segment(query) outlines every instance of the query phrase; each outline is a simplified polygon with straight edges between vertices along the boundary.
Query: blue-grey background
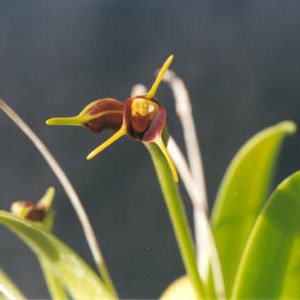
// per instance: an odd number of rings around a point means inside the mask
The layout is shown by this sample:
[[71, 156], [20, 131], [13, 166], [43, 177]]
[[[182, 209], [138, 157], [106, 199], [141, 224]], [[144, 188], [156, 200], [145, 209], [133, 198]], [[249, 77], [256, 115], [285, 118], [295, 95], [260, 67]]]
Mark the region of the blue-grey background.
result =
[[[192, 99], [197, 128], [201, 142], [210, 203], [212, 204], [219, 184], [229, 161], [240, 146], [257, 131], [282, 120], [290, 119], [300, 123], [300, 2], [272, 0], [241, 1], [174, 1], [34, 0], [26, 1], [0, 0], [0, 95], [25, 119], [51, 150], [66, 171], [81, 197], [97, 234], [111, 273], [121, 298], [157, 298], [170, 281], [181, 275], [184, 271], [155, 174], [149, 157], [142, 145], [125, 137], [92, 161], [85, 161], [85, 155], [109, 135], [97, 136], [80, 128], [68, 127], [46, 127], [45, 120], [50, 117], [74, 115], [92, 100], [104, 97], [126, 100], [133, 84], [140, 82], [150, 86], [154, 79], [154, 72], [171, 52], [176, 55], [172, 67], [185, 81]], [[49, 185], [54, 185], [57, 190], [54, 206], [57, 213], [55, 233], [94, 266], [80, 226], [66, 196], [47, 165], [32, 145], [4, 114], [0, 112], [0, 181], [1, 209], [8, 209], [14, 200], [38, 200]], [[0, 228], [0, 264], [30, 298], [48, 298], [47, 290], [34, 255], [8, 230]], [[300, 138], [298, 134], [286, 142], [276, 178], [277, 182], [300, 167]], [[174, 111], [172, 95], [166, 86], [162, 85], [156, 95], [168, 109], [168, 123], [170, 131], [182, 145], [182, 132]], [[182, 189], [190, 217], [191, 208]]]

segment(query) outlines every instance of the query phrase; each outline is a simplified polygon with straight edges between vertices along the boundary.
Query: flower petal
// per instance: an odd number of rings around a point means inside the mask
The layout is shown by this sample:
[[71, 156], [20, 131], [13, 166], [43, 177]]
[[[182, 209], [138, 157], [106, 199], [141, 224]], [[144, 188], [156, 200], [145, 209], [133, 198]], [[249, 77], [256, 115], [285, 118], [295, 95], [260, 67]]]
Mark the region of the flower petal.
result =
[[147, 99], [154, 99], [156, 91], [158, 87], [161, 82], [164, 75], [166, 71], [169, 67], [173, 60], [173, 55], [170, 55], [166, 61], [165, 62], [157, 76], [157, 77], [151, 88], [148, 92], [146, 96]]
[[102, 151], [113, 143], [120, 138], [125, 135], [126, 135], [126, 130], [123, 125], [117, 132], [108, 139], [95, 149], [87, 156], [87, 160], [89, 160], [93, 158]]
[[143, 138], [142, 140], [145, 142], [149, 142], [155, 140], [157, 136], [161, 136], [165, 125], [166, 119], [166, 111], [164, 107], [160, 106], [158, 111], [156, 115], [152, 121], [148, 130], [144, 133]]

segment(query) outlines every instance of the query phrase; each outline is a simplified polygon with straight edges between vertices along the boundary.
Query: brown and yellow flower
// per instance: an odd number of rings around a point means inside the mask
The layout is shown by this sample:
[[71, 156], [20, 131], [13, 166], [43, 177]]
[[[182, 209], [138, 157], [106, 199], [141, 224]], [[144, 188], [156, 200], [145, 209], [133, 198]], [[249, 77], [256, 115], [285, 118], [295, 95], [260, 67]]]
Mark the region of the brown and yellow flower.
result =
[[138, 141], [145, 143], [153, 142], [159, 147], [167, 160], [173, 175], [175, 181], [178, 182], [178, 176], [174, 165], [168, 153], [165, 145], [162, 139], [162, 133], [165, 126], [167, 115], [165, 108], [159, 102], [155, 97], [156, 91], [162, 79], [164, 74], [170, 65], [173, 59], [173, 54], [166, 61], [162, 67], [154, 83], [149, 91], [146, 95], [142, 95], [130, 98], [124, 103], [115, 99], [105, 98], [94, 101], [87, 106], [75, 117], [59, 118], [53, 118], [46, 121], [47, 125], [65, 125], [82, 126], [94, 132], [98, 133], [105, 130], [109, 130], [115, 132], [112, 136], [90, 153], [86, 159], [91, 159], [111, 144], [124, 135], [126, 135]]

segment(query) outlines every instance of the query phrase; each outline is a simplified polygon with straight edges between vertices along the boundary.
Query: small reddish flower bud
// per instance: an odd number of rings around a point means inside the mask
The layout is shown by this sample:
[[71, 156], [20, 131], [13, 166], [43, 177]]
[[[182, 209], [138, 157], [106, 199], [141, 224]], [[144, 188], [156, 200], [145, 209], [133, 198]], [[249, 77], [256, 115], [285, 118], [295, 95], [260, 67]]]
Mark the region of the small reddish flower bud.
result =
[[29, 201], [17, 201], [12, 204], [11, 209], [12, 214], [16, 215], [17, 216], [25, 218], [31, 221], [36, 222], [42, 221], [43, 218], [45, 213], [44, 208], [36, 205]]
[[53, 118], [46, 121], [47, 125], [64, 125], [83, 126], [88, 129], [96, 133], [107, 130], [115, 131], [119, 130], [122, 125], [123, 119], [123, 113], [124, 103], [114, 99], [107, 98], [103, 98], [92, 102], [82, 110], [80, 114], [74, 117], [60, 118]]
[[34, 202], [28, 201], [17, 201], [12, 204], [11, 209], [12, 214], [24, 218], [33, 222], [41, 222], [51, 207], [55, 192], [53, 187], [49, 187], [45, 194], [37, 204], [32, 203]]

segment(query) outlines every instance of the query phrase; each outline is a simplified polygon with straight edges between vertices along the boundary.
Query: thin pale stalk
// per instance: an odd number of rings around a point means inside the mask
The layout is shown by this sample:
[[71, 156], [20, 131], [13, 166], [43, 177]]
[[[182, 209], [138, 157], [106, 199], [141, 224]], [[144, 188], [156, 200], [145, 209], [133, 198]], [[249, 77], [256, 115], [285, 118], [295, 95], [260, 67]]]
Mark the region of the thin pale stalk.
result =
[[193, 183], [193, 179], [190, 172], [189, 167], [182, 152], [180, 148], [173, 137], [169, 136], [167, 147], [167, 149], [175, 165], [183, 182], [187, 192], [191, 200], [195, 206], [197, 205], [197, 201], [195, 201], [196, 195], [195, 188], [195, 184]]
[[[180, 176], [186, 188], [188, 194], [195, 208], [198, 205], [196, 192], [195, 191], [195, 185], [193, 182], [191, 174], [187, 163], [182, 152], [181, 151], [178, 145], [172, 136], [170, 136], [168, 142], [167, 148], [169, 153], [177, 168]], [[213, 236], [210, 224], [207, 216], [202, 213], [199, 213], [201, 209], [194, 209], [194, 214], [195, 218], [194, 222], [199, 222], [194, 226], [198, 228], [200, 227], [203, 228], [202, 233], [206, 235], [203, 239], [209, 240], [210, 245], [215, 242], [209, 239]], [[207, 251], [201, 258], [208, 257], [211, 252], [213, 257], [218, 255], [216, 247], [210, 248], [202, 249], [202, 251]], [[219, 287], [219, 292], [220, 290], [219, 297], [220, 299], [224, 298], [224, 294], [222, 297], [222, 287]], [[211, 264], [218, 263], [218, 260], [212, 259]], [[214, 265], [215, 270], [220, 267], [218, 265]], [[201, 262], [197, 264], [202, 266]]]
[[25, 300], [26, 298], [23, 294], [11, 280], [5, 272], [0, 268], [0, 293], [1, 293], [10, 300], [17, 300], [15, 299], [21, 300]]
[[141, 95], [143, 95], [147, 93], [147, 90], [145, 86], [141, 84], [137, 84], [133, 86], [131, 90], [131, 97], [135, 97]]
[[[194, 209], [194, 216], [195, 228], [201, 228], [202, 232], [201, 240], [209, 240], [207, 233], [210, 228], [209, 224], [207, 224], [207, 220], [206, 216], [202, 212], [201, 207], [197, 208], [199, 204], [197, 197], [197, 193], [194, 181], [185, 158], [178, 145], [172, 136], [170, 136], [168, 142], [167, 148], [169, 153], [177, 168], [179, 173], [182, 180], [193, 205]], [[202, 246], [201, 250], [202, 254], [201, 258], [209, 257], [211, 249]], [[200, 261], [202, 262], [198, 262], [198, 266], [202, 266], [204, 262]]]
[[207, 213], [207, 201], [205, 181], [200, 149], [192, 113], [192, 108], [188, 92], [182, 80], [173, 72], [169, 70], [165, 73], [164, 80], [169, 84], [175, 99], [176, 112], [181, 122], [183, 130], [190, 168], [195, 188], [191, 199], [193, 199], [195, 226], [195, 235], [197, 248], [198, 266], [202, 279], [206, 282], [208, 281], [209, 267], [210, 261], [214, 280], [215, 287], [218, 298], [224, 298], [225, 290], [221, 266], [219, 258]]
[[204, 175], [200, 149], [194, 122], [192, 114], [192, 109], [191, 102], [189, 97], [188, 92], [184, 85], [183, 81], [172, 71], [168, 70], [165, 74], [163, 81], [168, 83], [174, 95], [176, 112], [180, 120], [183, 130], [189, 164], [192, 176], [195, 182], [197, 182], [198, 188], [196, 189], [199, 194], [197, 198], [198, 198], [199, 205], [203, 206], [203, 209], [207, 210], [207, 201], [205, 180]]
[[42, 155], [58, 179], [69, 198], [71, 202], [81, 224], [88, 244], [92, 254], [94, 260], [98, 268], [103, 280], [112, 293], [117, 297], [117, 294], [105, 263], [104, 258], [101, 251], [94, 232], [88, 217], [81, 202], [79, 197], [71, 183], [62, 169], [56, 160], [44, 144], [38, 137], [22, 119], [0, 98], [0, 107], [7, 115], [23, 132], [33, 143]]
[[184, 264], [187, 273], [195, 290], [196, 294], [199, 299], [203, 299], [206, 296], [203, 283], [199, 275], [196, 258], [194, 245], [190, 229], [184, 208], [181, 197], [179, 193], [177, 185], [174, 181], [172, 173], [164, 156], [157, 146], [153, 143], [145, 143], [145, 145], [150, 152], [161, 187], [170, 217], [173, 228]]

